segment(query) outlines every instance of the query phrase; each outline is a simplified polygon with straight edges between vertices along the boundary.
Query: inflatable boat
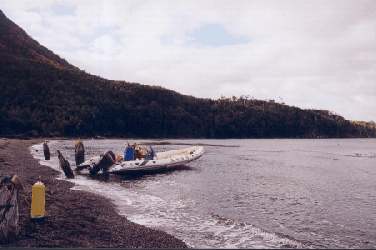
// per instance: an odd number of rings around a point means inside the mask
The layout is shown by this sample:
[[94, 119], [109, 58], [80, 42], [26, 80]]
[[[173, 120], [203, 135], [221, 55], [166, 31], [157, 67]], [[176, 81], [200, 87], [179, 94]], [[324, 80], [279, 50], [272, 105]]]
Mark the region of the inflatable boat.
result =
[[[173, 150], [161, 152], [157, 152], [153, 158], [148, 160], [144, 159], [139, 159], [131, 161], [121, 161], [116, 163], [109, 168], [107, 172], [116, 174], [154, 171], [167, 169], [186, 164], [201, 157], [204, 153], [204, 148], [201, 146], [194, 146], [186, 148], [177, 150]], [[96, 156], [92, 158], [77, 166], [77, 169], [83, 170], [84, 169], [89, 169], [99, 162], [101, 158], [100, 156]]]

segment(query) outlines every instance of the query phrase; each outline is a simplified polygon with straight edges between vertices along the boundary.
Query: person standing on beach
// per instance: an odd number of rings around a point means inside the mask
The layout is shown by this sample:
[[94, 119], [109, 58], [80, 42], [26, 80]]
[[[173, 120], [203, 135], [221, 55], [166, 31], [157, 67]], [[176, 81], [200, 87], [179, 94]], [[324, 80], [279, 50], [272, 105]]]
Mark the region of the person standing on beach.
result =
[[77, 140], [75, 144], [75, 158], [76, 166], [77, 166], [85, 161], [85, 151], [84, 146], [81, 140]]
[[43, 151], [45, 159], [46, 160], [50, 160], [50, 151], [47, 143], [49, 142], [46, 140], [45, 140], [43, 144]]
[[69, 161], [66, 160], [59, 150], [57, 150], [58, 157], [59, 161], [59, 165], [60, 167], [63, 171], [66, 177], [71, 179], [74, 178], [74, 174], [70, 166], [70, 165]]

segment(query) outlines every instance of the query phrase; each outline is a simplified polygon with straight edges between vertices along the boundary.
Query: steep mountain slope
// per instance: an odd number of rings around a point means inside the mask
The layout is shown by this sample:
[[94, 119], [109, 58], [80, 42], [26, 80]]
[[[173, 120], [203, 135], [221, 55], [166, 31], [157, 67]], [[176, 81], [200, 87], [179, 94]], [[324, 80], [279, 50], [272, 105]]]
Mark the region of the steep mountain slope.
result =
[[21, 28], [16, 25], [4, 15], [4, 14], [0, 9], [0, 55], [2, 56], [2, 60], [17, 60], [21, 61], [26, 59], [31, 61], [43, 63], [51, 65], [59, 69], [78, 69], [71, 65], [63, 59], [56, 55], [46, 48], [42, 46], [36, 41], [30, 38]]
[[0, 136], [26, 135], [31, 136], [92, 136], [96, 135], [109, 136], [144, 137], [189, 137], [193, 138], [204, 137], [210, 138], [293, 137], [367, 137], [376, 135], [376, 129], [360, 123], [353, 123], [329, 112], [317, 110], [305, 110], [276, 103], [242, 98], [223, 98], [218, 100], [204, 99], [187, 96], [159, 87], [153, 87], [139, 84], [107, 80], [100, 77], [88, 74], [67, 62], [31, 38], [19, 27], [11, 21], [0, 10]]

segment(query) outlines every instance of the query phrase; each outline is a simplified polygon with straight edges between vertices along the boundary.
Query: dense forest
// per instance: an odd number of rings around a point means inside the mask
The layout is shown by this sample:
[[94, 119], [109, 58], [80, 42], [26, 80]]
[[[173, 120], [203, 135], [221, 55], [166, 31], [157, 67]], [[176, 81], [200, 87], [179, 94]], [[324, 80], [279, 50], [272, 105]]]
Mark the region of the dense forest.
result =
[[270, 101], [257, 100], [245, 97], [220, 98], [216, 100], [197, 98], [180, 94], [163, 88], [121, 81], [113, 81], [89, 74], [72, 65], [35, 41], [0, 11], [0, 136], [48, 136], [89, 136], [162, 138], [322, 138], [345, 137], [376, 137], [376, 127], [374, 123], [352, 122], [330, 112], [322, 110], [305, 110]]

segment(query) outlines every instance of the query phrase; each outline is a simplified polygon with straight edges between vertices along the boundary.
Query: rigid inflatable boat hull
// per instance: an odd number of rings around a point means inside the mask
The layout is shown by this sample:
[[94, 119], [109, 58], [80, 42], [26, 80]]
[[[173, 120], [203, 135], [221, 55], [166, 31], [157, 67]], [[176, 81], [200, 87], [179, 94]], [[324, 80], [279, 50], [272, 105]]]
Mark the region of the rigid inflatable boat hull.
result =
[[155, 171], [168, 169], [187, 164], [188, 163], [199, 158], [203, 155], [204, 151], [203, 147], [199, 146], [192, 147], [179, 150], [174, 150], [163, 152], [157, 153], [155, 159], [151, 160], [144, 160], [144, 159], [132, 161], [124, 161], [111, 167], [109, 170], [110, 173], [115, 173], [119, 174], [123, 173], [142, 172]]
[[[128, 173], [160, 171], [175, 168], [186, 164], [201, 157], [204, 153], [204, 148], [201, 146], [195, 146], [191, 147], [178, 150], [173, 150], [162, 152], [158, 152], [154, 158], [149, 160], [141, 159], [136, 160], [132, 161], [123, 161], [112, 166], [108, 171], [109, 173], [118, 174]], [[91, 168], [100, 161], [100, 156], [96, 156], [77, 166], [83, 169], [78, 172], [84, 173], [88, 172], [88, 168]]]

